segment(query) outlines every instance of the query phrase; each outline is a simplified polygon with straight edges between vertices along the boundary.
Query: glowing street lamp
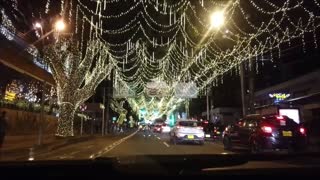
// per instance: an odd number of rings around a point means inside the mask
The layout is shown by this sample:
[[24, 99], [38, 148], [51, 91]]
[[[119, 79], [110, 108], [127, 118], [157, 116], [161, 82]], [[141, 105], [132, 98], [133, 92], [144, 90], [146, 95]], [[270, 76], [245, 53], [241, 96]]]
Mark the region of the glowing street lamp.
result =
[[56, 31], [63, 31], [65, 28], [65, 24], [63, 20], [59, 20], [55, 23], [55, 27]]
[[42, 27], [41, 23], [37, 22], [34, 24], [34, 28], [38, 29], [42, 29]]
[[225, 20], [224, 13], [223, 11], [217, 11], [213, 13], [210, 18], [211, 24], [210, 28], [212, 29], [213, 28], [218, 29], [216, 28], [220, 28], [223, 25]]

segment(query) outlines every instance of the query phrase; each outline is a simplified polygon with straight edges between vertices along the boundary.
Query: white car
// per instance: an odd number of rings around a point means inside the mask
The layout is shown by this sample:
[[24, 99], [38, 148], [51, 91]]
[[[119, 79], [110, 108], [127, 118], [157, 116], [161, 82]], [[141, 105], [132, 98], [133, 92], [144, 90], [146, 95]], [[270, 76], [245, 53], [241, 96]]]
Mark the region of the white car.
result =
[[164, 133], [169, 133], [171, 130], [170, 126], [167, 124], [163, 124], [161, 127], [161, 132]]
[[199, 122], [198, 121], [190, 120], [181, 120], [183, 121], [178, 121], [169, 134], [170, 136], [170, 141], [174, 144], [176, 144], [180, 142], [196, 142], [202, 145], [203, 143], [204, 145], [204, 133], [203, 128]]

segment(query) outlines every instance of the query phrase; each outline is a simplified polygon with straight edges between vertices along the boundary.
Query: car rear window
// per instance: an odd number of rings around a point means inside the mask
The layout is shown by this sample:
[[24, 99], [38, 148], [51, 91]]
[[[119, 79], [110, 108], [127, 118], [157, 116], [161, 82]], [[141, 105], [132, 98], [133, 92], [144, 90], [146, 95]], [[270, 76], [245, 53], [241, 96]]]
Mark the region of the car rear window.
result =
[[191, 121], [183, 121], [179, 122], [179, 125], [182, 126], [191, 127], [195, 127], [200, 126], [200, 123], [199, 122]]
[[274, 116], [269, 116], [271, 117], [265, 117], [263, 121], [263, 122], [268, 123], [270, 123], [276, 126], [281, 126], [281, 121], [285, 121], [285, 126], [296, 126], [297, 124], [294, 120], [287, 117], [283, 117], [283, 119], [278, 119], [278, 118]]

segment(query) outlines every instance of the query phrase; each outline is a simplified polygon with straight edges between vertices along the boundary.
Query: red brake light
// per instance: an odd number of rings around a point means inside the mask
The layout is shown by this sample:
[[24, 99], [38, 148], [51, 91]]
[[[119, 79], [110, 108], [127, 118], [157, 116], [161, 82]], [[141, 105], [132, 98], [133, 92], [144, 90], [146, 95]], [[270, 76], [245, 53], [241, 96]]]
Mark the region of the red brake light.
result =
[[208, 124], [209, 122], [208, 121], [204, 121], [204, 124]]
[[302, 135], [305, 135], [306, 133], [306, 132], [305, 128], [301, 127], [300, 126], [299, 130]]
[[262, 126], [261, 128], [264, 133], [272, 133], [272, 128], [269, 126]]

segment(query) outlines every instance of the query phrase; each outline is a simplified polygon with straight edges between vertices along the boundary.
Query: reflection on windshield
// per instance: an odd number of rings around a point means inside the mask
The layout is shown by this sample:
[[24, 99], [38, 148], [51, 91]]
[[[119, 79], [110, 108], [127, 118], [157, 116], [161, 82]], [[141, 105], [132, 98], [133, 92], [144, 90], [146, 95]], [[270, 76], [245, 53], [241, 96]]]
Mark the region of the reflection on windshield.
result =
[[93, 159], [113, 157], [140, 156], [178, 156], [201, 155], [207, 156], [256, 155], [260, 157], [266, 154], [274, 156], [292, 154], [302, 155], [320, 150], [320, 80], [319, 45], [320, 30], [319, 13], [320, 7], [318, 1], [298, 0], [282, 1], [252, 0], [248, 2], [240, 0], [235, 3], [209, 0], [193, 1], [117, 1], [111, 0], [89, 1], [59, 1], [52, 2], [9, 1], [0, 6], [0, 151], [0, 161], [23, 161]]

